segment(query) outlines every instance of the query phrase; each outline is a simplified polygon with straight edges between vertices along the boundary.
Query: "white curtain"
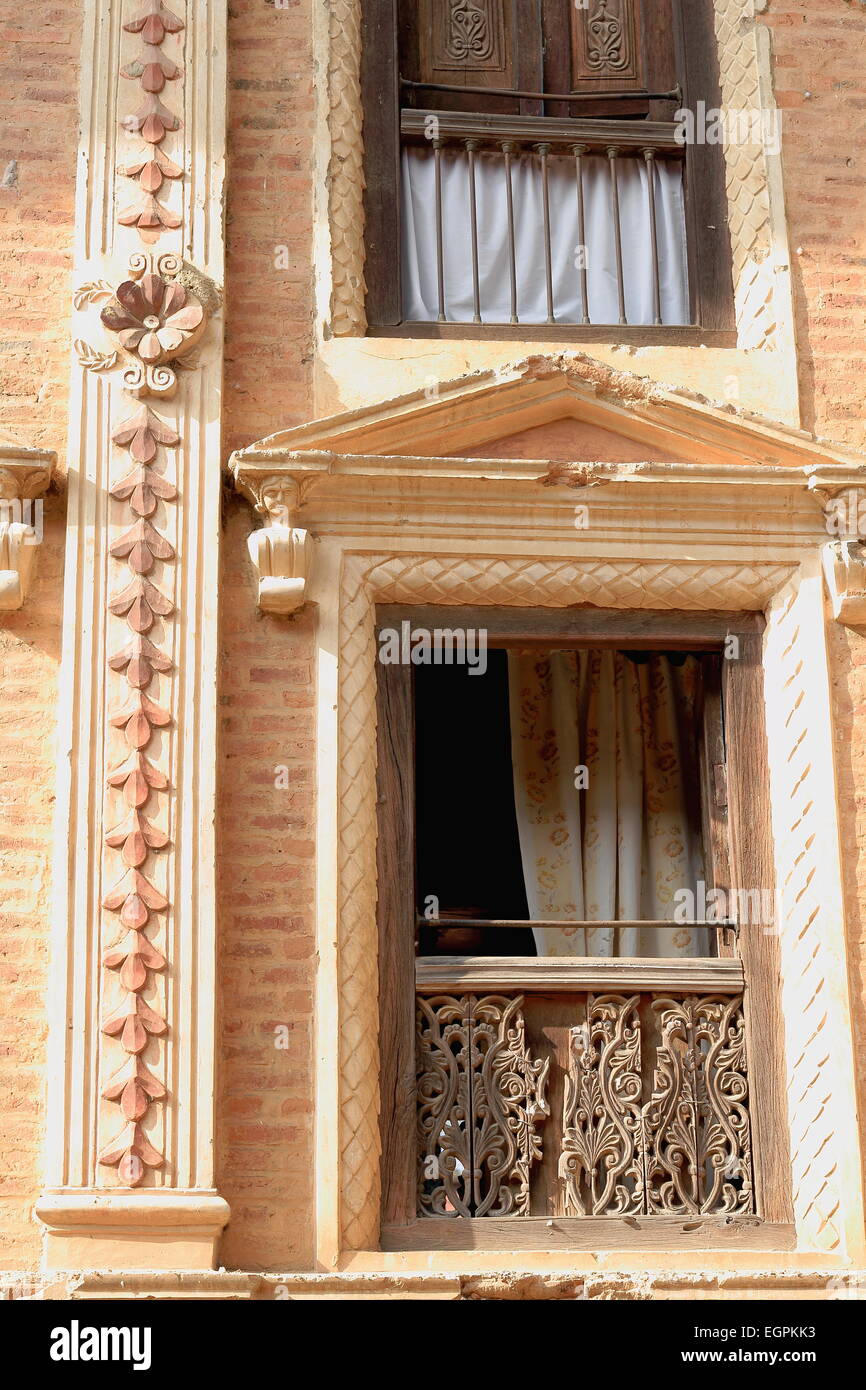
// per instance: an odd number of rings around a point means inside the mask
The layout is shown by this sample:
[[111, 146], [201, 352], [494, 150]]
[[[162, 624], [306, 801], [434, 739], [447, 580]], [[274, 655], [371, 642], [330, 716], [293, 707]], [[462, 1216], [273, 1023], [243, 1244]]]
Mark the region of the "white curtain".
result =
[[[680, 666], [656, 653], [640, 664], [610, 649], [544, 653], [510, 652], [508, 660], [515, 803], [529, 914], [532, 919], [600, 921], [673, 920], [678, 888], [696, 889], [703, 872], [700, 820], [688, 768], [694, 768], [696, 703], [700, 686], [700, 663], [689, 655]], [[642, 956], [709, 956], [709, 929], [671, 928], [605, 928], [535, 929], [537, 951], [543, 955]]]
[[[435, 163], [432, 150], [406, 148], [402, 157], [402, 210], [404, 319], [412, 321], [435, 321], [438, 311]], [[510, 279], [504, 158], [484, 150], [475, 157], [481, 319], [485, 322], [508, 323], [510, 315]], [[543, 324], [547, 318], [542, 186], [539, 158], [528, 153], [512, 160], [518, 315], [522, 323]], [[629, 324], [653, 323], [652, 262], [647, 166], [642, 158], [624, 156], [617, 161], [626, 317]], [[583, 158], [587, 288], [591, 323], [616, 324], [619, 320], [609, 161], [601, 155]], [[468, 157], [462, 152], [441, 152], [445, 302], [448, 321], [472, 321], [473, 297]], [[684, 204], [680, 161], [656, 160], [654, 177], [659, 263], [661, 317], [664, 324], [689, 323]], [[577, 260], [579, 243], [574, 159], [551, 157], [548, 162], [554, 308], [557, 323], [579, 323], [582, 317], [581, 278]]]

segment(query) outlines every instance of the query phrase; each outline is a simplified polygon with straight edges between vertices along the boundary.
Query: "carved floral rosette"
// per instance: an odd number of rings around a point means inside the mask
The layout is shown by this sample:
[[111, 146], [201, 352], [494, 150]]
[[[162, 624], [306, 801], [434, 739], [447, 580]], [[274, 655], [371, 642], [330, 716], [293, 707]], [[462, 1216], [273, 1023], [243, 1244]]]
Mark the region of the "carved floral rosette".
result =
[[[123, 387], [133, 396], [172, 396], [177, 386], [176, 365], [199, 341], [207, 326], [208, 316], [202, 301], [182, 282], [191, 275], [177, 256], [167, 253], [155, 259], [143, 254], [131, 257], [128, 278], [113, 291], [113, 297], [100, 313], [101, 322], [116, 338], [129, 360], [123, 376]], [[102, 369], [114, 364], [103, 362]]]

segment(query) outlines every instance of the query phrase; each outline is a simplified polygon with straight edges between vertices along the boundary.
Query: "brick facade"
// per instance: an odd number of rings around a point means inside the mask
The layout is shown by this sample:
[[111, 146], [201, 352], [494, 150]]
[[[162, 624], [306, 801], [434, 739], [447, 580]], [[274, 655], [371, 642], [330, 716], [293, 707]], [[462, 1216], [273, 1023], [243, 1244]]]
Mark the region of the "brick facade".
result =
[[[20, 614], [3, 614], [0, 629], [0, 980], [5, 1017], [0, 1048], [0, 1268], [25, 1271], [38, 1265], [41, 1231], [30, 1212], [41, 1183], [45, 1067], [47, 924], [51, 908], [50, 868], [62, 582], [71, 243], [73, 237], [81, 3], [31, 3], [24, 7], [6, 2], [0, 20], [5, 117], [0, 137], [0, 436], [58, 450], [60, 489], [48, 499], [37, 590]], [[227, 489], [222, 537], [218, 774], [220, 1022], [217, 1183], [233, 1211], [219, 1259], [228, 1269], [309, 1270], [313, 1260], [313, 1024], [315, 809], [314, 607], [289, 620], [258, 616], [245, 541], [253, 523], [250, 507]], [[315, 89], [312, 0], [279, 8], [263, 0], [233, 0], [230, 19], [224, 452], [315, 416], [314, 203]], [[761, 19], [771, 33], [776, 98], [783, 111], [783, 176], [792, 264], [802, 426], [844, 445], [866, 447], [862, 385], [866, 352], [866, 155], [866, 7], [857, 0], [768, 0]], [[833, 625], [830, 637], [849, 928], [860, 971], [851, 984], [866, 1109], [866, 635]], [[280, 766], [288, 768], [288, 788], [275, 786]], [[275, 1045], [281, 1026], [288, 1028], [288, 1047]]]

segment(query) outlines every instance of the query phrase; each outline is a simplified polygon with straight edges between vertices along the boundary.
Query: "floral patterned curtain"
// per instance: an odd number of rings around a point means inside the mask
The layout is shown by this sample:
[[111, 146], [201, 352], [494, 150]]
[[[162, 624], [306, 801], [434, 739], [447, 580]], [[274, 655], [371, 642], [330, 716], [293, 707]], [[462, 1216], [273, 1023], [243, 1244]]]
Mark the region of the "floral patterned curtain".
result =
[[[700, 690], [701, 666], [692, 655], [677, 663], [658, 653], [637, 661], [619, 651], [509, 652], [509, 686], [515, 802], [530, 918], [598, 921], [673, 920], [678, 888], [696, 890], [704, 872], [697, 781], [696, 707]], [[537, 950], [543, 955], [685, 957], [711, 954], [708, 928], [582, 928], [535, 930]]]

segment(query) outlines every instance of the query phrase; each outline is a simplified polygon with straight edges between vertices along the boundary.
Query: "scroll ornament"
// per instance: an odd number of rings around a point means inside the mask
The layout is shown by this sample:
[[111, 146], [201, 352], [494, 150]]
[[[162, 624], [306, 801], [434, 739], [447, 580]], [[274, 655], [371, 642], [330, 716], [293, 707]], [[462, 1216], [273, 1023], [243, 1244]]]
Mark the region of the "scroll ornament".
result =
[[177, 379], [174, 364], [196, 345], [206, 328], [208, 316], [202, 303], [181, 281], [183, 262], [172, 254], [157, 259], [155, 267], [149, 257], [134, 256], [130, 265], [130, 278], [117, 287], [112, 301], [101, 311], [100, 318], [104, 326], [115, 335], [120, 346], [132, 361], [124, 373], [124, 388], [134, 395], [171, 396], [176, 389]]
[[[617, 1216], [636, 1213], [648, 1215], [751, 1214], [754, 1204], [743, 1003], [742, 997], [655, 998], [642, 1020], [640, 996], [587, 996], [585, 1023], [571, 1030], [571, 1052], [566, 1084], [559, 1170], [564, 1186], [565, 1211], [568, 1215]], [[651, 1091], [646, 1100], [641, 1055], [647, 1032], [656, 1056]]]
[[522, 997], [490, 996], [417, 998], [419, 1209], [420, 1214], [470, 1217], [528, 1215], [530, 1208], [530, 1169], [543, 1153], [537, 1128], [549, 1113], [545, 1094], [550, 1059], [533, 1059], [527, 1049]]

